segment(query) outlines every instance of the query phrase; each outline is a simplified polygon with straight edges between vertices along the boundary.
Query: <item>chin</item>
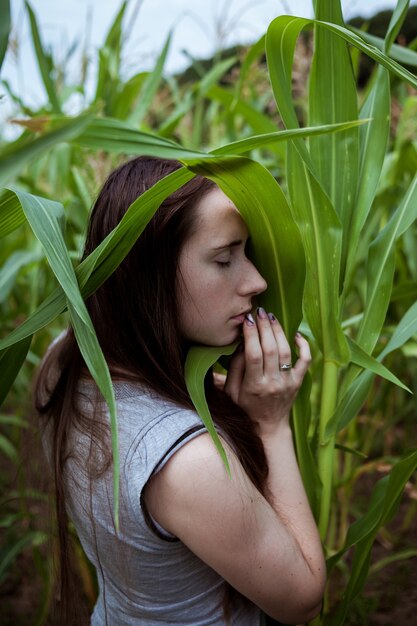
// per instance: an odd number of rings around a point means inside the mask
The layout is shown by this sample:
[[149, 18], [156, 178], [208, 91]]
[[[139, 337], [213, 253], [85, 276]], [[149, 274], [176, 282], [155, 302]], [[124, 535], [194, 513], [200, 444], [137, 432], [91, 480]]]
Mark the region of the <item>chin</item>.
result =
[[215, 339], [212, 337], [204, 343], [209, 346], [218, 347], [225, 346], [233, 343], [239, 339], [241, 334], [237, 331], [232, 333], [224, 334], [223, 336], [219, 336]]

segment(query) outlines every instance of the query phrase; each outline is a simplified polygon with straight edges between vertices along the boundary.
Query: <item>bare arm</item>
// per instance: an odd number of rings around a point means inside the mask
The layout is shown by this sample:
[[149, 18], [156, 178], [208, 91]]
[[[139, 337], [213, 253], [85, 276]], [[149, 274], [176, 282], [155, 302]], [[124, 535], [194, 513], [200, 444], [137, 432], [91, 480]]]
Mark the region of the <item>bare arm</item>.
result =
[[164, 527], [177, 536], [194, 552], [243, 594], [273, 617], [287, 623], [301, 623], [309, 620], [319, 611], [324, 587], [325, 567], [320, 542], [300, 477], [288, 421], [289, 412], [310, 360], [308, 345], [301, 337], [297, 339], [301, 357], [293, 371], [283, 373], [279, 369], [279, 363], [289, 359], [289, 348], [279, 323], [263, 317], [261, 312], [256, 324], [244, 323], [245, 351], [235, 358], [224, 389], [243, 408], [256, 423], [265, 448], [269, 465], [268, 485], [270, 497], [264, 498], [248, 478], [232, 450], [225, 443], [233, 478], [229, 478], [209, 436], [204, 434], [190, 442], [177, 452], [162, 471], [153, 478], [147, 489], [146, 497], [149, 510]]

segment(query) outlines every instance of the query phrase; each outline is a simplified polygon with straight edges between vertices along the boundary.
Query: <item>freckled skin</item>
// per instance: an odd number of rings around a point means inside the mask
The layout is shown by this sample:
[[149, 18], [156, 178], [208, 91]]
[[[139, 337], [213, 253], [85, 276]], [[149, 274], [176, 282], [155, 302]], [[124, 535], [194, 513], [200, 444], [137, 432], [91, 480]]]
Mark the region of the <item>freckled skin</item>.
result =
[[233, 203], [219, 188], [215, 188], [203, 197], [197, 206], [197, 227], [182, 249], [179, 259], [179, 302], [181, 330], [187, 340], [198, 343], [215, 346], [226, 345], [234, 341], [239, 337], [242, 320], [232, 318], [246, 312], [252, 308], [252, 299], [267, 288], [267, 284], [250, 260], [246, 257], [245, 248], [248, 237], [248, 229]]

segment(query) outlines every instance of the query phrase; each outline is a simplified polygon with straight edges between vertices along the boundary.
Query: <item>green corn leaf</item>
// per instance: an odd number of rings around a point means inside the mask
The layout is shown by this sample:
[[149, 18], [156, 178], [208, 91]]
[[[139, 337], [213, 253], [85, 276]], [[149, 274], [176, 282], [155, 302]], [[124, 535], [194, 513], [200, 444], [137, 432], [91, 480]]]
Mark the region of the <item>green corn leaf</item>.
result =
[[406, 550], [401, 550], [384, 558], [380, 559], [370, 567], [369, 572], [369, 577], [377, 573], [387, 566], [393, 563], [415, 557], [417, 557], [417, 549], [404, 549]]
[[[366, 43], [362, 37], [346, 28], [337, 24], [291, 16], [278, 16], [268, 27], [266, 42], [266, 48], [271, 81], [279, 110], [286, 125], [292, 120], [293, 124], [298, 125], [291, 101], [288, 97], [288, 90], [290, 86], [291, 72], [291, 64], [294, 54], [295, 42], [302, 29], [316, 25], [328, 30], [352, 45], [356, 47], [404, 81], [417, 88], [417, 77], [375, 47]], [[274, 58], [275, 50], [280, 50], [280, 58]]]
[[138, 103], [135, 109], [131, 114], [128, 121], [133, 125], [138, 126], [142, 123], [143, 119], [147, 112], [150, 106], [160, 84], [162, 77], [163, 70], [173, 34], [169, 33], [162, 51], [152, 72], [146, 78], [143, 85]]
[[249, 48], [249, 49], [241, 66], [238, 79], [236, 82], [235, 91], [235, 95], [237, 102], [241, 97], [242, 89], [246, 79], [251, 66], [259, 57], [265, 53], [265, 41], [266, 37], [265, 34]]
[[132, 203], [119, 223], [115, 228], [101, 243], [78, 267], [76, 271], [84, 299], [92, 294], [114, 271], [129, 252], [163, 200], [193, 177], [185, 168], [181, 168], [157, 182], [154, 186], [141, 195], [136, 201]]
[[47, 534], [40, 531], [26, 531], [24, 535], [16, 540], [8, 542], [3, 546], [0, 552], [0, 583], [4, 581], [8, 571], [18, 554], [24, 550], [27, 546], [34, 545], [39, 545], [47, 540]]
[[[314, 40], [314, 52], [309, 82], [309, 122], [311, 126], [356, 120], [358, 116], [356, 84], [353, 74], [349, 52], [345, 41], [316, 24]], [[359, 166], [359, 148], [358, 129], [352, 128], [349, 132], [312, 137], [309, 142], [310, 153], [318, 179], [326, 192], [341, 221], [342, 227], [342, 241], [341, 264], [343, 277], [348, 248], [350, 244], [350, 231], [352, 216], [355, 206], [355, 192], [357, 185]], [[333, 0], [323, 0], [317, 4], [316, 16], [318, 20], [323, 20], [343, 25], [343, 20], [340, 3]]]
[[[363, 405], [368, 394], [371, 388], [374, 376], [374, 372], [366, 370], [357, 377], [350, 386], [348, 390], [341, 399], [334, 414], [328, 424], [326, 430], [326, 436], [330, 437], [343, 428], [347, 426], [350, 422], [358, 413]], [[417, 301], [409, 309], [403, 317], [395, 329], [390, 339], [385, 347], [378, 356], [376, 360], [380, 362], [390, 353], [404, 345], [417, 331]]]
[[390, 353], [404, 345], [417, 331], [417, 301], [409, 308], [395, 329], [390, 339], [378, 358], [378, 360], [381, 360]]
[[228, 346], [218, 347], [198, 346], [194, 346], [189, 350], [186, 358], [184, 371], [186, 384], [190, 397], [199, 415], [211, 436], [222, 459], [230, 475], [230, 468], [225, 451], [216, 430], [205, 398], [204, 381], [208, 370], [218, 361], [221, 356], [228, 355], [232, 355], [236, 349], [238, 342]]
[[34, 233], [42, 245], [49, 263], [60, 284], [84, 323], [88, 323], [89, 317], [84, 304], [80, 295], [75, 273], [64, 242], [62, 230], [62, 222], [61, 218], [64, 214], [63, 206], [59, 203], [32, 195], [19, 190], [12, 191], [20, 202], [27, 219]]
[[0, 303], [5, 302], [10, 293], [13, 288], [20, 270], [24, 267], [30, 264], [40, 260], [42, 256], [39, 250], [32, 250], [28, 251], [24, 250], [18, 250], [12, 253], [0, 270]]
[[84, 304], [84, 310], [81, 311], [82, 315], [79, 314], [81, 293], [77, 303], [77, 307], [73, 306], [73, 302], [67, 296], [67, 305], [70, 317], [71, 324], [82, 356], [89, 370], [106, 402], [109, 409], [110, 417], [113, 466], [113, 498], [114, 514], [116, 529], [119, 525], [119, 478], [120, 474], [117, 411], [113, 386], [109, 370], [103, 354], [90, 318]]
[[[267, 310], [276, 312], [289, 338], [293, 337], [301, 318], [301, 303], [305, 274], [304, 257], [299, 232], [292, 218], [286, 199], [277, 183], [267, 170], [258, 163], [240, 157], [219, 157], [212, 160], [186, 161], [186, 165], [193, 171], [212, 179], [234, 203], [242, 215], [248, 227], [251, 239], [253, 261], [268, 283], [268, 290], [259, 296], [259, 300]], [[300, 468], [311, 505], [315, 511], [318, 486], [317, 468], [307, 439], [309, 415], [309, 380], [307, 378], [293, 408], [293, 425]], [[200, 389], [203, 382], [200, 378]]]
[[313, 454], [309, 439], [309, 431], [311, 415], [311, 408], [310, 397], [312, 382], [311, 377], [308, 372], [305, 377], [301, 388], [292, 407], [292, 424], [298, 463], [300, 470], [305, 490], [315, 519], [319, 519], [319, 511], [318, 506], [319, 502], [320, 478], [318, 473], [317, 462]]
[[299, 128], [287, 130], [282, 130], [249, 137], [241, 140], [235, 141], [210, 151], [211, 156], [212, 155], [241, 154], [264, 146], [278, 142], [301, 138], [305, 138], [323, 134], [340, 132], [363, 124], [367, 124], [370, 120], [355, 120], [357, 121], [310, 127]]
[[215, 64], [207, 74], [195, 85], [195, 89], [200, 96], [205, 96], [208, 91], [215, 85], [219, 82], [219, 81], [239, 59], [234, 56], [219, 62]]
[[[9, 144], [1, 150], [0, 159], [0, 186], [3, 186], [21, 171], [25, 165], [35, 158], [44, 154], [58, 143], [72, 140], [87, 127], [93, 116], [93, 112], [86, 112], [77, 117], [73, 118], [58, 117], [50, 119], [46, 124], [42, 122], [43, 133], [35, 139], [31, 137], [20, 138], [16, 141]], [[33, 124], [33, 120], [29, 120], [29, 127]]]
[[2, 373], [0, 379], [0, 406], [2, 405], [13, 383], [25, 360], [31, 344], [32, 336], [28, 336], [14, 345], [0, 351], [0, 370]]
[[104, 45], [99, 51], [99, 65], [95, 97], [94, 102], [104, 101], [106, 115], [113, 111], [113, 102], [116, 97], [120, 80], [120, 64], [122, 41], [122, 23], [128, 2], [124, 0], [108, 32]]
[[14, 194], [10, 191], [6, 189], [0, 190], [0, 238], [5, 236], [12, 232], [24, 223], [26, 219], [20, 203]]
[[353, 558], [349, 580], [341, 603], [338, 608], [335, 620], [337, 624], [343, 624], [352, 601], [361, 591], [364, 585], [369, 568], [372, 546], [379, 529], [393, 518], [398, 508], [405, 485], [417, 468], [417, 450], [412, 450], [405, 455], [393, 468], [389, 476], [381, 479], [377, 484], [372, 496], [370, 505], [364, 516], [358, 520], [349, 528], [344, 548], [328, 560], [328, 572], [332, 569], [341, 556], [351, 547], [356, 546]]
[[384, 43], [384, 52], [388, 55], [401, 29], [403, 23], [407, 16], [408, 11], [410, 2], [409, 0], [398, 0], [391, 17]]
[[[350, 283], [350, 278], [355, 268], [354, 258], [359, 242], [359, 236], [370, 210], [380, 177], [388, 144], [390, 129], [390, 113], [391, 109], [389, 76], [387, 70], [379, 65], [373, 85], [363, 105], [361, 112], [361, 118], [372, 118], [370, 124], [360, 130], [361, 157], [360, 162], [360, 176], [348, 252], [348, 272], [347, 287]], [[405, 18], [409, 4], [408, 0], [402, 0], [397, 4], [390, 21], [387, 37], [384, 43], [384, 51], [387, 55], [390, 51], [396, 36]]]
[[195, 104], [195, 93], [190, 90], [184, 93], [184, 95], [173, 111], [161, 125], [158, 129], [158, 136], [165, 137], [173, 136], [172, 135], [175, 129], [181, 120], [192, 108]]
[[391, 294], [395, 267], [394, 250], [395, 242], [417, 218], [417, 174], [412, 181], [400, 205], [382, 231], [370, 246], [367, 268], [367, 292], [365, 313], [358, 332], [357, 342], [366, 352], [371, 353], [378, 339], [380, 331], [383, 325]]
[[0, 424], [3, 425], [7, 425], [18, 426], [19, 428], [23, 428], [25, 429], [29, 427], [29, 425], [28, 421], [23, 419], [20, 417], [16, 415], [8, 415], [0, 414]]
[[95, 118], [88, 126], [83, 133], [76, 137], [75, 144], [94, 150], [105, 150], [110, 152], [125, 153], [131, 155], [145, 154], [151, 156], [156, 156], [167, 158], [179, 159], [185, 157], [190, 157], [201, 154], [199, 152], [187, 149], [172, 141], [154, 134], [137, 130], [127, 123], [122, 121], [111, 118]]
[[304, 314], [325, 359], [339, 363], [346, 363], [349, 359], [349, 349], [339, 322], [339, 279], [342, 239], [341, 225], [338, 217], [327, 196], [293, 146], [289, 143], [287, 155], [287, 177], [292, 209], [295, 220], [299, 227], [306, 257], [307, 271], [304, 299]]
[[215, 85], [210, 88], [206, 94], [208, 98], [219, 102], [224, 106], [226, 110], [233, 110], [233, 115], [241, 115], [253, 130], [258, 133], [267, 133], [276, 131], [276, 124], [266, 115], [257, 110], [242, 99], [236, 97], [233, 91], [229, 91], [222, 87]]
[[119, 464], [117, 418], [114, 392], [109, 371], [90, 318], [78, 286], [77, 278], [68, 253], [57, 216], [57, 210], [56, 203], [22, 192], [16, 192], [27, 219], [34, 233], [42, 245], [52, 270], [57, 278], [65, 294], [72, 324], [80, 350], [88, 368], [102, 394], [110, 410], [113, 462], [114, 500], [114, 511], [116, 528], [118, 524]]
[[[276, 132], [277, 128], [275, 123], [269, 117], [241, 98], [237, 97], [236, 93], [219, 86], [215, 85], [208, 90], [207, 97], [213, 101], [222, 105], [223, 109], [228, 114], [229, 126], [231, 129], [231, 135], [235, 134], [235, 121], [237, 117], [242, 117], [245, 122], [257, 133], [265, 133]], [[271, 150], [276, 153], [279, 159], [283, 161], [285, 157], [285, 151], [283, 147], [279, 145], [272, 145]]]
[[128, 4], [128, 0], [124, 0], [121, 5], [119, 10], [113, 22], [110, 27], [108, 32], [104, 43], [105, 47], [110, 49], [114, 51], [119, 61], [122, 47], [122, 24], [125, 12]]
[[38, 306], [34, 312], [29, 315], [27, 319], [11, 332], [0, 340], [0, 351], [15, 344], [25, 338], [32, 335], [41, 329], [44, 328], [66, 310], [66, 303], [65, 296], [61, 287], [59, 286]]
[[360, 129], [360, 158], [358, 187], [350, 234], [348, 250], [346, 288], [350, 286], [351, 278], [354, 273], [360, 234], [367, 218], [374, 199], [381, 173], [388, 144], [390, 128], [390, 85], [388, 71], [380, 66], [377, 71], [374, 83], [365, 100], [360, 113], [360, 118], [371, 120]]
[[27, 0], [25, 3], [29, 18], [33, 43], [39, 68], [45, 89], [48, 95], [49, 101], [52, 107], [53, 112], [57, 114], [61, 112], [61, 107], [54, 83], [51, 77], [51, 62], [46, 53], [42, 41], [35, 14]]
[[112, 113], [114, 118], [121, 120], [126, 120], [131, 112], [143, 88], [145, 81], [149, 75], [149, 72], [140, 72], [129, 79], [123, 86], [115, 98]]
[[75, 186], [77, 194], [81, 201], [84, 209], [88, 212], [91, 208], [93, 203], [93, 199], [90, 193], [85, 180], [79, 168], [75, 166], [71, 166], [71, 172], [72, 176]]
[[270, 173], [261, 165], [244, 157], [233, 156], [229, 157], [222, 156], [206, 160], [183, 160], [190, 170], [213, 180], [235, 204], [247, 225], [251, 239], [253, 261], [268, 283], [268, 288], [259, 298], [266, 310], [275, 312], [289, 337], [293, 337], [301, 319], [301, 302], [305, 273], [304, 256], [298, 229], [294, 222], [286, 199], [280, 187]]
[[348, 337], [348, 341], [351, 353], [351, 359], [354, 364], [364, 369], [369, 370], [378, 375], [395, 384], [401, 388], [411, 393], [410, 389], [405, 385], [401, 381], [376, 359], [371, 356], [366, 352], [355, 342]]
[[[116, 228], [107, 237], [76, 269], [77, 278], [84, 298], [92, 294], [111, 274], [118, 266], [129, 251], [162, 201], [192, 177], [191, 173], [182, 168], [159, 181], [154, 187], [146, 192], [135, 201], [128, 210]], [[0, 341], [0, 350], [5, 348], [36, 332], [51, 322], [60, 314], [65, 311], [67, 305], [64, 292], [61, 287], [57, 287], [22, 324]], [[14, 192], [10, 192], [9, 201], [16, 198]]]
[[368, 457], [367, 455], [357, 450], [347, 446], [341, 444], [335, 443], [335, 448], [349, 454], [351, 454], [358, 457], [362, 459], [367, 459]]
[[358, 125], [367, 124], [369, 120], [356, 121], [318, 127], [309, 127], [300, 129], [277, 131], [273, 125], [274, 131], [237, 141], [213, 150], [208, 154], [183, 147], [173, 141], [151, 133], [137, 130], [125, 122], [111, 118], [96, 118], [87, 125], [84, 131], [76, 135], [74, 142], [78, 145], [92, 149], [104, 149], [111, 152], [125, 152], [129, 154], [142, 154], [182, 160], [195, 157], [202, 158], [208, 158], [212, 155], [239, 154], [269, 144], [301, 137], [308, 137], [316, 134], [338, 132], [345, 130]]
[[[400, 64], [413, 67], [417, 67], [417, 52], [409, 48], [397, 44], [393, 44], [390, 49], [389, 56]], [[381, 51], [384, 51], [385, 40], [376, 36], [356, 28], [351, 25], [347, 28], [371, 45]]]
[[7, 51], [9, 35], [11, 26], [10, 0], [0, 0], [0, 14], [2, 17], [0, 24], [0, 69], [1, 69], [6, 52]]

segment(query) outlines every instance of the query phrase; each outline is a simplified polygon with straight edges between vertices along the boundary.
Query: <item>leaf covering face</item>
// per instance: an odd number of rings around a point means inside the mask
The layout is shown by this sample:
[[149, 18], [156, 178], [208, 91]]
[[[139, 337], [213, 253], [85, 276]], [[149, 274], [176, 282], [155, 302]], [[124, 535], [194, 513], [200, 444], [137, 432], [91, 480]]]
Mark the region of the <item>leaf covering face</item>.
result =
[[248, 229], [232, 201], [217, 187], [205, 195], [197, 206], [196, 228], [180, 252], [178, 273], [179, 293], [180, 327], [185, 338], [191, 342], [215, 346], [227, 345], [238, 339], [245, 314], [252, 309], [254, 297], [265, 290], [267, 286], [266, 282], [246, 255], [246, 246], [248, 239]]

